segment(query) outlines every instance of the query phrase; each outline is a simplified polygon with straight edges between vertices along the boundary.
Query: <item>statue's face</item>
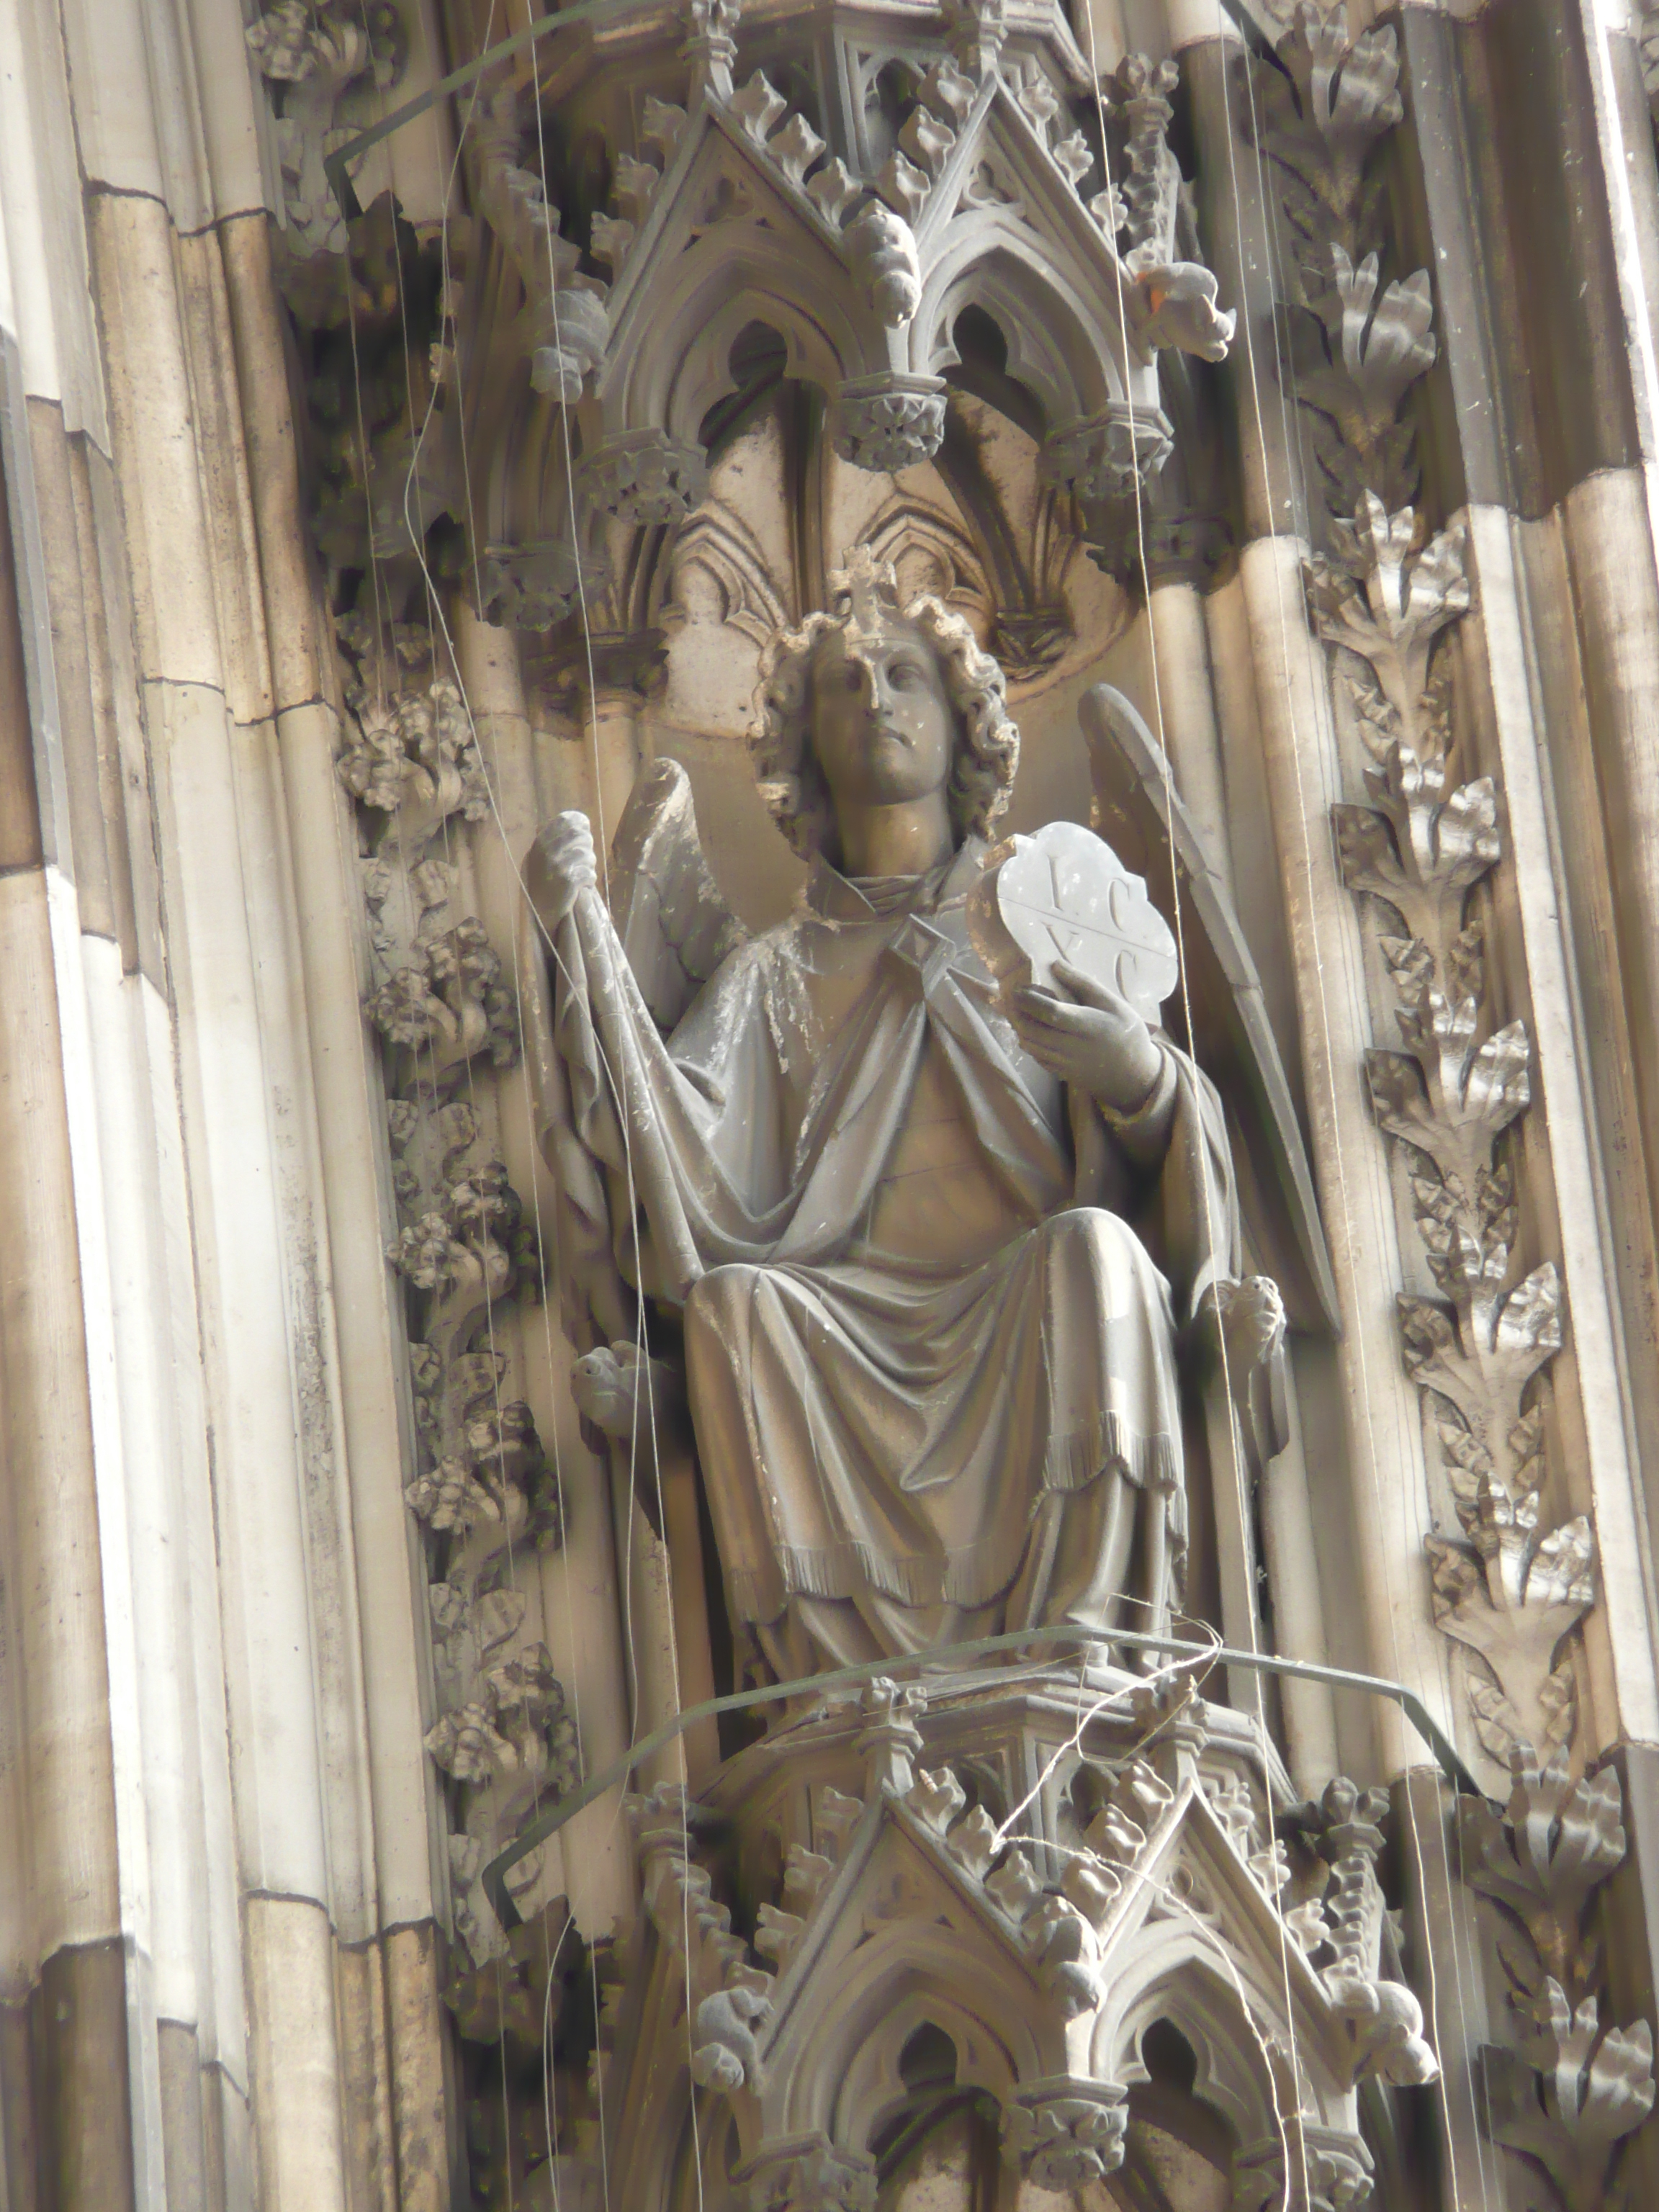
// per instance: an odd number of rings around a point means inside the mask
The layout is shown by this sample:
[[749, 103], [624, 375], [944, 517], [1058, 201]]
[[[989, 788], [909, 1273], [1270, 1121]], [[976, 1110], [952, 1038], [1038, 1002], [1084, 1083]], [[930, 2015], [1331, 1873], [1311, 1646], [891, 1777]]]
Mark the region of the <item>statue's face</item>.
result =
[[931, 641], [912, 625], [896, 621], [874, 634], [833, 631], [822, 639], [813, 660], [811, 691], [812, 748], [838, 816], [848, 807], [890, 806], [927, 798], [946, 787], [959, 731], [940, 663]]

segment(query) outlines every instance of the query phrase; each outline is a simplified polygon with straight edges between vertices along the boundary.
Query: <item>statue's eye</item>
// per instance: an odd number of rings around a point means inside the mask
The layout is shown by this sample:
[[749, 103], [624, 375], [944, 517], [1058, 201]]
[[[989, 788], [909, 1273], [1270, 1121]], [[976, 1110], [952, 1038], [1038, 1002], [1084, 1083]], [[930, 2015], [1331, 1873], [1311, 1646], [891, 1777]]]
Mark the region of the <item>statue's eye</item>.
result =
[[920, 672], [914, 662], [906, 659], [890, 664], [889, 673], [890, 682], [898, 688], [912, 688], [918, 680]]

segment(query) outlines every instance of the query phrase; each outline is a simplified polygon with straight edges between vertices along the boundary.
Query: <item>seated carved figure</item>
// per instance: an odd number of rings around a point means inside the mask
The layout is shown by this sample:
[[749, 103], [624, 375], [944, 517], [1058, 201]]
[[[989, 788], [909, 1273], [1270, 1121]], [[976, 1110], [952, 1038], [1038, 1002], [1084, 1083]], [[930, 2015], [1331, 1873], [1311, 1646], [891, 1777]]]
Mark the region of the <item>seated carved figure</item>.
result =
[[1001, 674], [959, 617], [929, 598], [902, 609], [867, 556], [836, 580], [836, 607], [774, 641], [763, 664], [757, 747], [771, 811], [811, 869], [795, 912], [748, 939], [720, 904], [697, 850], [683, 775], [662, 769], [644, 819], [624, 825], [606, 907], [586, 817], [565, 813], [541, 833], [528, 880], [549, 957], [552, 1019], [540, 1073], [544, 1141], [563, 1199], [568, 1321], [584, 1347], [632, 1334], [632, 1297], [679, 1322], [691, 1421], [733, 1624], [753, 1638], [779, 1678], [1040, 1623], [1158, 1629], [1179, 1576], [1187, 1522], [1176, 1340], [1202, 1304], [1238, 1274], [1239, 1232], [1224, 1119], [1218, 1093], [1188, 1056], [1115, 993], [1061, 964], [1055, 988], [1000, 991], [970, 939], [967, 909], [1018, 760]]

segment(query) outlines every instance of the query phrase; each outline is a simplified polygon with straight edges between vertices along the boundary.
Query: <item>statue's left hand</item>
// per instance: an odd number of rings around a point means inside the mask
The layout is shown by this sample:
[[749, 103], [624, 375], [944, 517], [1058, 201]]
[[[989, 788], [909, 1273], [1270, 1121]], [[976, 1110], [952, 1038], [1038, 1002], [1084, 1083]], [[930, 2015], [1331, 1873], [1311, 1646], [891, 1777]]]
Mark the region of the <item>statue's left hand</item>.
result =
[[597, 885], [598, 866], [591, 824], [585, 814], [573, 810], [562, 812], [541, 830], [525, 861], [524, 884], [534, 909], [550, 934], [574, 908], [580, 890]]
[[1061, 1080], [1077, 1086], [1111, 1112], [1131, 1115], [1149, 1101], [1162, 1073], [1162, 1054], [1145, 1019], [1128, 1001], [1066, 963], [1056, 963], [1052, 971], [1054, 981], [1067, 994], [1030, 986], [1012, 993], [1009, 1010], [1024, 1049]]

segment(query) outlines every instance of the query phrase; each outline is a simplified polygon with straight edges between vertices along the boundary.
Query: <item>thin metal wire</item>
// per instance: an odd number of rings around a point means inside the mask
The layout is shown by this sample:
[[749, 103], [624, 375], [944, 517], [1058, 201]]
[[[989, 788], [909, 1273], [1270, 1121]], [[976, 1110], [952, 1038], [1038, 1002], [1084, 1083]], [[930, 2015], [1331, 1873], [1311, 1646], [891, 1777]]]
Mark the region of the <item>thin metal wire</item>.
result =
[[1098, 1633], [1070, 1624], [1025, 1629], [837, 1668], [797, 1680], [728, 1694], [678, 1712], [605, 1771], [550, 1807], [484, 1869], [480, 1878], [492, 1905], [508, 1928], [519, 1921], [505, 1888], [505, 1877], [514, 1864], [687, 1728], [704, 1719], [792, 1698], [814, 1697], [907, 1671], [1000, 1652], [1018, 1653], [1040, 1644], [1106, 1642], [1131, 1650], [1170, 1653], [1230, 1667], [1237, 1666], [1389, 1698], [1398, 1704], [1431, 1751], [1440, 1769], [1457, 1793], [1484, 1798], [1484, 1792], [1419, 1698], [1401, 1683], [1356, 1672], [1173, 1638], [1113, 1629], [1104, 1639]]
[[[1175, 811], [1173, 778], [1164, 717], [1141, 474], [1135, 447], [1135, 416], [1122, 259], [1113, 236], [1113, 260], [1130, 437], [1130, 468], [1138, 551], [1145, 598], [1152, 696], [1164, 788], [1165, 821], [1170, 824], [1170, 878], [1181, 998], [1189, 1048], [1194, 1042], [1189, 971], [1185, 939], [1180, 866], [1174, 842]], [[1223, 1401], [1238, 1516], [1238, 1542], [1245, 1584], [1245, 1625], [1253, 1653], [1259, 1653], [1250, 1501], [1243, 1457], [1226, 1328], [1217, 1285], [1213, 1307], [1220, 1358]], [[1084, 15], [1109, 213], [1114, 190], [1104, 99], [1099, 71], [1093, 9], [1085, 5]], [[1291, 1999], [1288, 1931], [1282, 1919], [1279, 1923], [1281, 1972], [1295, 2093], [1299, 2111], [1302, 2101], [1302, 2062], [1296, 2039]], [[1200, 1181], [1206, 1242], [1212, 1258], [1217, 1250], [1215, 1209], [1206, 1135], [1200, 1126], [1195, 1149]], [[1254, 1675], [1257, 1728], [1265, 1747], [1268, 1741], [1265, 1682], [1259, 1670]], [[1304, 2197], [1310, 2192], [1304, 2145], [1302, 2180]], [[1212, 1483], [1220, 1480], [1220, 1469], [1211, 1467]]]
[[[714, 1700], [686, 1712], [678, 1711], [672, 1720], [644, 1741], [633, 1747], [627, 1757], [611, 1770], [549, 1809], [548, 1815], [539, 1817], [534, 1826], [541, 1830], [546, 1820], [545, 1834], [553, 1833], [580, 1809], [632, 1771], [634, 1766], [672, 1740], [694, 1722], [722, 1711], [735, 1710], [805, 1692], [822, 1691], [844, 1679], [869, 1679], [876, 1674], [892, 1671], [904, 1663], [901, 1661], [884, 1661], [862, 1668], [839, 1669], [831, 1674], [808, 1678], [805, 1681], [763, 1691], [740, 1692], [731, 1698]], [[589, 0], [589, 3], [566, 10], [561, 15], [549, 18], [486, 52], [465, 69], [457, 71], [342, 149], [331, 157], [328, 165], [331, 181], [344, 204], [349, 187], [345, 177], [345, 164], [425, 111], [438, 97], [475, 80], [484, 70], [514, 52], [529, 50], [546, 31], [568, 27], [579, 21], [629, 12], [625, 0]], [[1257, 1668], [1259, 1682], [1261, 1672], [1274, 1672], [1325, 1680], [1335, 1686], [1347, 1686], [1390, 1697], [1399, 1703], [1434, 1750], [1438, 1762], [1455, 1789], [1479, 1793], [1479, 1788], [1418, 1698], [1402, 1685], [1302, 1662], [1279, 1661], [1265, 1656], [1255, 1649], [1248, 1654], [1201, 1646], [1185, 1646], [1193, 1656], [1211, 1663], [1220, 1662]], [[518, 1917], [506, 1893], [504, 1883], [506, 1869], [544, 1838], [544, 1834], [527, 1831], [486, 1868], [483, 1878], [486, 1892], [506, 1927], [515, 1923]], [[1003, 1638], [978, 1639], [974, 1644], [946, 1647], [920, 1656], [931, 1664], [952, 1656], [964, 1656], [976, 1650], [1028, 1644], [1054, 1634], [1077, 1637], [1078, 1632], [1073, 1629], [1052, 1632], [1026, 1630]], [[1167, 748], [1163, 743], [1164, 732], [1155, 639], [1148, 639], [1152, 649], [1154, 698], [1164, 760], [1166, 787], [1170, 780]], [[1168, 1650], [1183, 1649], [1176, 1640], [1137, 1637], [1122, 1632], [1111, 1639], [1115, 1643]], [[1138, 477], [1134, 486], [1138, 536], [1144, 575], [1146, 569], [1146, 531]], [[1261, 424], [1261, 400], [1253, 349], [1249, 337], [1247, 316], [1247, 351], [1253, 392], [1257, 413], [1258, 430]], [[1242, 1469], [1239, 1462], [1237, 1432], [1232, 1438], [1235, 1477], [1240, 1486], [1242, 1506], [1248, 1524], [1248, 1499], [1243, 1498]], [[583, 592], [582, 623], [590, 665], [590, 701], [592, 696], [592, 643]], [[1328, 1025], [1322, 968], [1316, 979], [1322, 1015]], [[1181, 945], [1180, 890], [1177, 881], [1175, 890], [1177, 942]], [[1421, 1842], [1416, 1832], [1414, 1809], [1408, 1807], [1408, 1812], [1421, 1869]], [[1243, 11], [1231, 0], [1218, 0], [1218, 12], [1224, 3], [1228, 13], [1237, 16]], [[1229, 159], [1234, 162], [1233, 182], [1236, 206], [1237, 203], [1237, 175], [1229, 133]], [[1265, 1714], [1258, 1694], [1258, 1722], [1266, 1741]], [[654, 1411], [651, 1407], [653, 1458], [657, 1462]], [[592, 732], [595, 753], [596, 791], [599, 781], [597, 726]], [[1101, 110], [1103, 157], [1107, 158], [1103, 106]], [[1281, 579], [1279, 586], [1281, 629], [1287, 633], [1283, 608], [1283, 586]], [[1334, 1090], [1334, 1078], [1328, 1045], [1326, 1058], [1328, 1075]], [[1252, 1607], [1248, 1623], [1254, 1647], [1255, 1641], [1255, 1626]], [[1212, 1197], [1206, 1172], [1204, 1194], [1207, 1215]], [[1289, 675], [1288, 634], [1284, 635], [1285, 665]], [[1092, 20], [1088, 25], [1091, 61], [1094, 45]], [[1187, 987], [1183, 947], [1182, 970], [1183, 998]], [[1100, 100], [1098, 71], [1095, 71], [1097, 102]], [[643, 1324], [641, 1316], [641, 1358], [644, 1360]], [[1291, 715], [1295, 718], [1294, 688], [1291, 687]], [[1222, 1357], [1224, 1376], [1227, 1353], [1224, 1338]], [[1296, 762], [1298, 793], [1300, 789], [1300, 759]], [[1133, 401], [1129, 400], [1133, 435]], [[1121, 307], [1121, 274], [1120, 270], [1118, 282]], [[1265, 442], [1263, 446], [1264, 468], [1267, 465]], [[678, 1653], [674, 1654], [675, 1673], [678, 1677]], [[1370, 1378], [1362, 1375], [1362, 1391]], [[539, 132], [541, 119], [538, 100], [538, 125]], [[1284, 404], [1284, 391], [1281, 380], [1281, 408]], [[659, 1462], [658, 1480], [659, 1489], [661, 1478]], [[1128, 337], [1125, 329], [1126, 356]], [[1360, 1364], [1364, 1364], [1363, 1346]], [[1261, 160], [1258, 145], [1256, 160]], [[1432, 1981], [1432, 1960], [1429, 1966]], [[676, 1701], [678, 1705], [678, 1684], [676, 1680]], [[1458, 1974], [1461, 1994], [1462, 1974]], [[1250, 89], [1254, 106], [1254, 87]], [[1374, 1484], [1376, 1469], [1371, 1469]], [[1108, 185], [1111, 181], [1108, 167]], [[405, 487], [406, 500], [410, 487]]]

